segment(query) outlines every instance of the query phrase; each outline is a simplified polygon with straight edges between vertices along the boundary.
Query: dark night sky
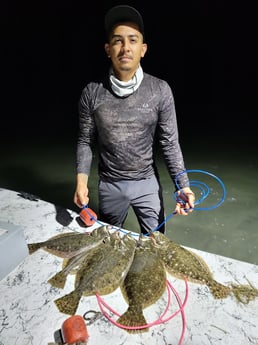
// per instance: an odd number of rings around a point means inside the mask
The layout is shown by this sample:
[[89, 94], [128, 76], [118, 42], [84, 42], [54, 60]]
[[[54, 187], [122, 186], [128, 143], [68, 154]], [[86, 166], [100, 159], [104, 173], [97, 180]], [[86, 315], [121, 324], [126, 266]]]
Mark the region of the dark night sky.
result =
[[255, 131], [254, 122], [257, 111], [257, 64], [256, 48], [257, 36], [255, 13], [251, 8], [237, 7], [236, 2], [230, 6], [226, 0], [208, 1], [204, 0], [168, 2], [160, 1], [155, 4], [132, 1], [105, 1], [102, 6], [99, 2], [62, 0], [46, 1], [9, 1], [1, 10], [1, 20], [5, 25], [2, 47], [4, 62], [2, 62], [3, 76], [2, 83], [3, 93], [1, 122], [6, 136], [11, 133], [20, 138], [26, 135], [62, 135], [68, 133], [75, 134], [77, 126], [77, 103], [82, 89], [88, 81], [99, 76], [107, 70], [109, 62], [104, 54], [104, 14], [111, 6], [126, 3], [135, 7], [142, 13], [145, 24], [148, 52], [141, 64], [145, 71], [167, 80], [170, 84], [174, 93], [180, 129], [184, 135], [193, 131], [197, 134], [207, 130], [215, 132], [220, 131], [224, 133], [235, 131], [236, 135], [246, 136]]

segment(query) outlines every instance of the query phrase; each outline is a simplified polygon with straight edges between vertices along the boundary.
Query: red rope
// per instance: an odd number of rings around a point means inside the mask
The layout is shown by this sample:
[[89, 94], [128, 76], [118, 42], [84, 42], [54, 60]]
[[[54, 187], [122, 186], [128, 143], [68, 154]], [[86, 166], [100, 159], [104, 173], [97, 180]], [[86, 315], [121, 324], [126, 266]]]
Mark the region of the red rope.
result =
[[[188, 288], [187, 279], [185, 278], [186, 293], [183, 303], [178, 293], [169, 281], [167, 279], [166, 283], [168, 295], [168, 301], [165, 309], [161, 315], [156, 321], [140, 326], [127, 326], [120, 324], [111, 318], [108, 314], [104, 309], [104, 307], [108, 309], [111, 313], [119, 317], [121, 315], [117, 311], [113, 310], [101, 297], [98, 293], [96, 296], [97, 300], [102, 313], [109, 321], [118, 327], [131, 330], [134, 330], [147, 328], [167, 322], [174, 317], [179, 313], [181, 313], [182, 321], [183, 326], [181, 336], [178, 345], [181, 345], [183, 340], [186, 328], [186, 321], [184, 312], [184, 308], [188, 299]], [[176, 298], [179, 308], [179, 309], [166, 318], [163, 317], [168, 313], [171, 301], [171, 290]]]

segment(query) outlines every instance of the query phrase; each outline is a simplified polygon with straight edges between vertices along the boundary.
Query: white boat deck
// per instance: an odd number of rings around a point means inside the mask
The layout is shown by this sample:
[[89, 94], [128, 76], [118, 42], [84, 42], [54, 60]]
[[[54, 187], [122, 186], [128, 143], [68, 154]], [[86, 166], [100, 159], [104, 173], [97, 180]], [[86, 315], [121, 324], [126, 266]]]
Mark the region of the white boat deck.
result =
[[[91, 324], [87, 324], [87, 329], [89, 334], [88, 345], [104, 344], [119, 345], [191, 345], [258, 345], [258, 298], [246, 305], [238, 303], [233, 296], [220, 300], [214, 299], [207, 286], [188, 283], [188, 295], [185, 307], [174, 316], [179, 309], [178, 301], [172, 292], [168, 311], [163, 315], [166, 309], [169, 295], [167, 291], [157, 303], [145, 309], [144, 314], [149, 323], [154, 322], [149, 331], [141, 334], [131, 334], [114, 324], [117, 317], [105, 309], [113, 322], [103, 315]], [[0, 282], [0, 345], [46, 345], [58, 342], [59, 331], [63, 323], [69, 316], [59, 312], [55, 304], [54, 300], [73, 290], [73, 276], [68, 276], [67, 282], [63, 290], [53, 287], [46, 281], [61, 269], [62, 259], [48, 253], [41, 249], [31, 255], [26, 257], [8, 274]], [[78, 221], [78, 214], [72, 211], [63, 209], [52, 204], [41, 200], [35, 201], [21, 197], [18, 192], [0, 188], [0, 222], [13, 224], [22, 228], [27, 243], [40, 242], [60, 233], [74, 231], [89, 231], [100, 225], [96, 223], [90, 228], [82, 227]], [[225, 285], [233, 283], [246, 285], [248, 281], [258, 289], [258, 266], [190, 248], [201, 256], [209, 266], [214, 275], [214, 279]], [[127, 306], [122, 296], [119, 288], [114, 293], [101, 297], [114, 310], [121, 314], [126, 310]], [[100, 307], [95, 296], [82, 298], [76, 313], [82, 315], [89, 310], [100, 311]], [[182, 302], [186, 295], [186, 283], [169, 275], [168, 280], [176, 290]], [[8, 257], [4, 258], [0, 255], [1, 260], [8, 262]]]

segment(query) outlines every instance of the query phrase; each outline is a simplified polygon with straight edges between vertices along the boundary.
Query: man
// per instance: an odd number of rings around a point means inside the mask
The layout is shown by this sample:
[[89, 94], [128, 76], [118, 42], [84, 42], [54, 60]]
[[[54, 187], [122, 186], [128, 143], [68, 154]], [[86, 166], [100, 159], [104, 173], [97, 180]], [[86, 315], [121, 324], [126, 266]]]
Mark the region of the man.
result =
[[159, 144], [171, 178], [178, 190], [178, 196], [175, 213], [182, 215], [186, 215], [194, 209], [194, 194], [190, 188], [187, 174], [183, 172], [185, 168], [178, 137], [178, 130], [173, 95], [167, 82], [143, 72], [140, 62], [145, 55], [147, 48], [144, 37], [144, 27], [142, 16], [135, 8], [128, 6], [116, 6], [109, 10], [105, 17], [105, 26], [107, 37], [105, 48], [106, 54], [111, 60], [111, 66], [108, 74], [101, 82], [91, 82], [83, 89], [79, 104], [79, 130], [77, 150], [77, 184], [74, 199], [75, 204], [80, 207], [89, 204], [88, 178], [90, 174], [92, 159], [92, 148], [96, 141], [99, 155], [99, 219], [104, 222], [122, 228], [130, 206], [132, 207], [138, 220], [142, 234], [157, 230], [164, 232], [164, 208], [160, 183], [154, 159], [153, 148], [156, 138]]

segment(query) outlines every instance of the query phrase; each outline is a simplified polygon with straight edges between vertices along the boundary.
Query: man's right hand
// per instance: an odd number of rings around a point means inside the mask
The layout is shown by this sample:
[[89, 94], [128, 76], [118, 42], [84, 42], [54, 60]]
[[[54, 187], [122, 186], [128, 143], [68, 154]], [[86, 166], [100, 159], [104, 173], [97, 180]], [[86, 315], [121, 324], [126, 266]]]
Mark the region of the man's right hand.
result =
[[79, 208], [83, 208], [82, 207], [89, 204], [89, 200], [88, 193], [89, 193], [87, 185], [88, 181], [88, 177], [86, 174], [80, 173], [77, 176], [77, 183], [76, 190], [74, 196], [74, 202]]

